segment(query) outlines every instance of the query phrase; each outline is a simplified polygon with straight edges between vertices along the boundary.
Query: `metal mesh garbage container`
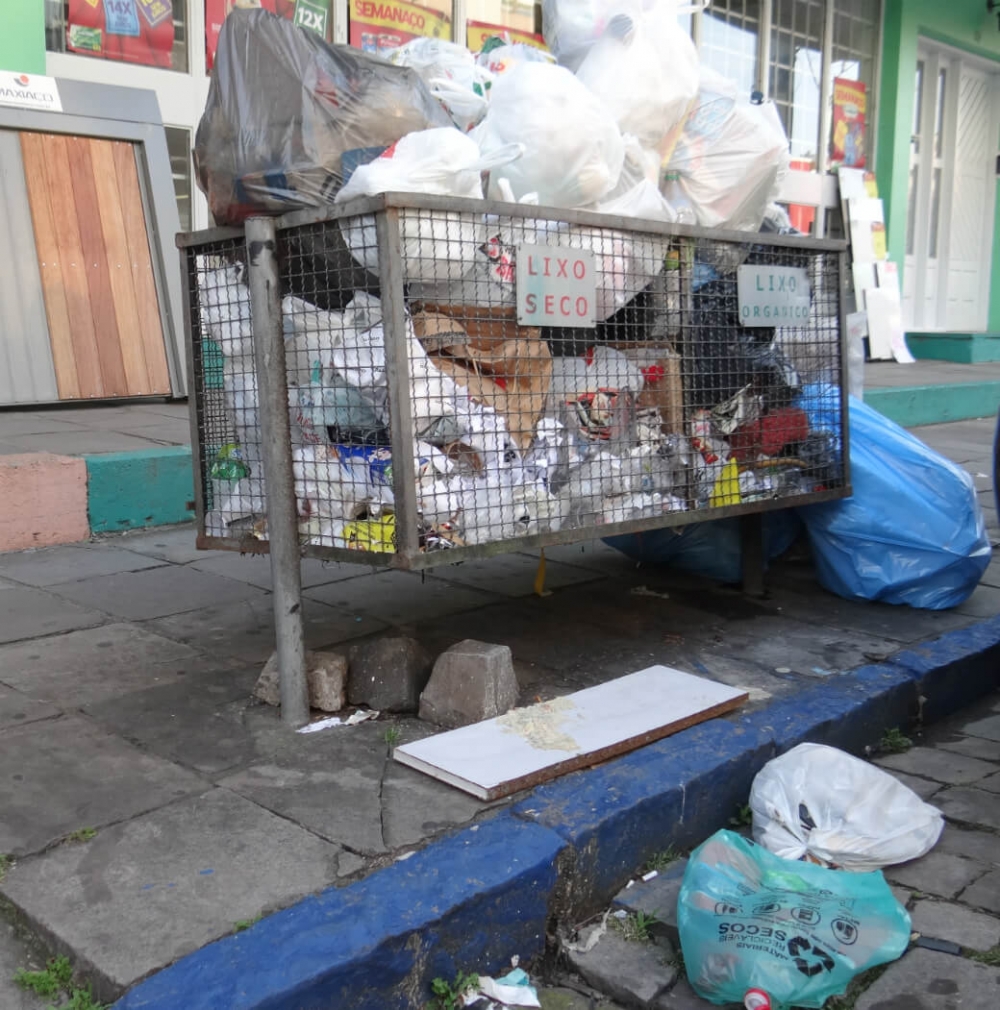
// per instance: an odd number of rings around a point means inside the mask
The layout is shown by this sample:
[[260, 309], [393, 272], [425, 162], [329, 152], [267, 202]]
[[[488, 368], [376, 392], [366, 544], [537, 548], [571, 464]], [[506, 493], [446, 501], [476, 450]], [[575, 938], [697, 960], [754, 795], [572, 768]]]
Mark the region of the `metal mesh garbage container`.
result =
[[[270, 378], [287, 390], [291, 468], [301, 555], [416, 569], [491, 554], [827, 500], [849, 494], [842, 291], [844, 244], [789, 236], [727, 233], [527, 206], [395, 195], [277, 219], [273, 254], [284, 362], [270, 358]], [[261, 448], [260, 389], [250, 291], [256, 256], [242, 229], [218, 229], [180, 237], [186, 283], [194, 414], [197, 517], [201, 547], [267, 550], [269, 501]]]

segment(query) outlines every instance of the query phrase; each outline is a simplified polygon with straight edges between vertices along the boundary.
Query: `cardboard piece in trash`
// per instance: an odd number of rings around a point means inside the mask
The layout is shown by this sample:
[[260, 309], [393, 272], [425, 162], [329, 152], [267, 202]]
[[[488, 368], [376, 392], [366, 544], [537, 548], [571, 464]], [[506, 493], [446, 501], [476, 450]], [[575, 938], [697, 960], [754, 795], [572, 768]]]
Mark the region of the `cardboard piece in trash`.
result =
[[[426, 303], [422, 305], [420, 314], [433, 317], [445, 317], [453, 320], [460, 325], [469, 343], [481, 350], [486, 350], [499, 343], [525, 333], [538, 333], [536, 329], [526, 329], [517, 325], [515, 309]], [[416, 315], [413, 320], [416, 326]]]
[[646, 385], [635, 403], [639, 409], [658, 408], [663, 422], [663, 430], [667, 433], [684, 432], [684, 405], [681, 355], [663, 343], [650, 347], [638, 343], [618, 342], [607, 345], [624, 354], [642, 370]]
[[513, 710], [505, 715], [394, 748], [394, 759], [484, 800], [493, 800], [627, 752], [737, 708], [747, 701], [748, 692], [664, 666], [657, 665], [551, 701]]

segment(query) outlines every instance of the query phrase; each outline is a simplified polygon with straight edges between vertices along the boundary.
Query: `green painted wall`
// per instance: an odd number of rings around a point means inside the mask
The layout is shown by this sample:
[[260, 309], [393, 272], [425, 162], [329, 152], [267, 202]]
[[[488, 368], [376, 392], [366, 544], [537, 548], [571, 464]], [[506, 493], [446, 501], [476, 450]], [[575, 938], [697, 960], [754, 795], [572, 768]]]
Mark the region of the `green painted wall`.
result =
[[[918, 38], [923, 36], [1000, 62], [1000, 35], [996, 15], [988, 13], [984, 0], [952, 0], [948, 4], [937, 0], [884, 0], [885, 12], [877, 155], [877, 173], [880, 192], [885, 202], [890, 256], [903, 268], [904, 261], [909, 163], [909, 143], [914, 107], [914, 91]], [[991, 288], [990, 331], [1000, 331], [1000, 187], [999, 183]]]
[[45, 34], [44, 5], [41, 0], [1, 0], [0, 5], [3, 9], [2, 28], [0, 32], [0, 70], [17, 71], [32, 74], [45, 74]]

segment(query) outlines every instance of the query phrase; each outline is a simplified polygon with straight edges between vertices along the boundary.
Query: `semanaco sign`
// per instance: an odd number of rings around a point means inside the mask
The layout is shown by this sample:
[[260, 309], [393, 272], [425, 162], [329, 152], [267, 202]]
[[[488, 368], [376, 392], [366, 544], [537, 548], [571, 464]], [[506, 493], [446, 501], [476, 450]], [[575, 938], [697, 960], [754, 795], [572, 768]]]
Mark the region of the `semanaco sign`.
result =
[[18, 73], [0, 73], [0, 104], [4, 105], [61, 112], [62, 108], [56, 80], [51, 77]]
[[517, 248], [516, 273], [517, 316], [519, 326], [553, 326], [583, 328], [596, 328], [596, 275], [593, 251], [523, 244]]
[[740, 324], [746, 327], [805, 326], [809, 320], [811, 299], [808, 275], [806, 269], [774, 266], [745, 266], [738, 267], [738, 295]]

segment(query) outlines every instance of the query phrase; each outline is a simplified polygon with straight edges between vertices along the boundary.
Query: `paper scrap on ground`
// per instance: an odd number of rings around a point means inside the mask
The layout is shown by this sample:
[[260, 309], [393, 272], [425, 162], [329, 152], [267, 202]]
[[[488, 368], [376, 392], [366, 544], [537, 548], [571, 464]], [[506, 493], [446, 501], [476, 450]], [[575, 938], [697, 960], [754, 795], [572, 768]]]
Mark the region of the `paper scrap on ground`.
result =
[[395, 748], [394, 759], [482, 799], [491, 800], [618, 755], [738, 707], [747, 701], [748, 692], [664, 666], [655, 666], [555, 700], [515, 710], [504, 715]]
[[340, 726], [353, 726], [377, 718], [380, 713], [374, 710], [358, 710], [345, 720], [338, 716], [324, 718], [300, 728], [296, 732], [302, 734], [317, 732], [329, 728]]

